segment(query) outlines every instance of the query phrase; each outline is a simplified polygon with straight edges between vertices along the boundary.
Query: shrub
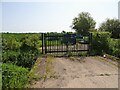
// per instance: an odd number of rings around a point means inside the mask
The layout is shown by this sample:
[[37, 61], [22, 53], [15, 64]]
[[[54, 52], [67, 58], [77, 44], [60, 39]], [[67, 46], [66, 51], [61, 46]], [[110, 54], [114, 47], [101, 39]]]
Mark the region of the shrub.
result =
[[108, 39], [109, 45], [109, 53], [107, 53], [117, 57], [120, 57], [120, 39]]
[[2, 39], [2, 45], [4, 50], [9, 50], [7, 49], [12, 50], [16, 50], [20, 48], [21, 44], [21, 42], [18, 42], [16, 38], [16, 36], [15, 38], [12, 34], [12, 36], [4, 37]]
[[120, 57], [120, 39], [116, 39], [110, 38], [111, 36], [111, 34], [107, 32], [93, 32], [92, 35], [92, 44], [91, 42], [92, 47], [91, 54], [94, 55], [101, 55], [105, 53], [118, 57]]
[[107, 53], [109, 49], [108, 40], [109, 37], [110, 39], [110, 33], [108, 32], [95, 32], [93, 33], [92, 34], [92, 40], [91, 44], [92, 46], [92, 50], [91, 54], [100, 55], [102, 55], [105, 51]]
[[2, 88], [26, 88], [26, 87], [28, 83], [28, 76], [27, 75], [29, 71], [28, 70], [28, 69], [21, 67], [19, 67], [15, 65], [11, 64], [7, 64], [3, 63], [2, 66]]
[[26, 67], [31, 68], [31, 67], [34, 63], [37, 58], [35, 58], [35, 54], [29, 51], [30, 52], [25, 53], [27, 52], [24, 52], [19, 55], [17, 63], [16, 62], [17, 65]]
[[20, 54], [19, 50], [18, 52], [9, 50], [3, 50], [2, 56], [2, 60], [5, 64], [7, 62], [17, 63], [19, 55], [20, 55]]
[[[20, 34], [3, 34], [2, 38], [3, 37], [2, 43], [3, 41], [2, 46], [2, 57], [3, 63], [13, 63], [17, 65], [25, 67], [29, 67], [30, 68], [34, 63], [37, 58], [37, 57], [39, 54], [38, 47], [39, 47], [38, 45], [39, 37], [36, 33], [35, 35], [33, 34], [26, 34], [24, 35]], [[19, 35], [20, 35], [22, 36], [20, 37]]]
[[35, 52], [36, 51], [33, 52], [32, 50], [27, 52], [24, 52], [20, 51], [22, 52], [18, 51], [19, 52], [11, 51], [5, 51], [2, 55], [2, 61], [5, 63], [11, 63], [16, 64], [16, 65], [30, 68], [34, 63], [37, 58], [38, 52], [37, 51]]

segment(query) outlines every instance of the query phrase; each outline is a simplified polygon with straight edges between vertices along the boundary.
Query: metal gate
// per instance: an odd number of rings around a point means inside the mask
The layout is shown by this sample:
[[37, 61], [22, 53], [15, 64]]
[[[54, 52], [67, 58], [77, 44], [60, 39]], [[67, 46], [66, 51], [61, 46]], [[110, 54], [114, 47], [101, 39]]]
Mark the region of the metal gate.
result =
[[42, 52], [45, 54], [51, 54], [55, 56], [73, 55], [72, 56], [78, 55], [76, 56], [80, 55], [85, 54], [83, 53], [89, 54], [89, 53], [91, 49], [91, 40], [92, 34], [90, 33], [86, 35], [69, 34], [56, 33], [43, 33], [42, 36]]

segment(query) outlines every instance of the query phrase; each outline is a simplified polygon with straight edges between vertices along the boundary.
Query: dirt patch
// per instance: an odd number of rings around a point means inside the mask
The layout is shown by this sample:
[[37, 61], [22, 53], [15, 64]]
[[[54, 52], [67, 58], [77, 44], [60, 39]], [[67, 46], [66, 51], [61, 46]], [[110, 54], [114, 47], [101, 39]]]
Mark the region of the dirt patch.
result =
[[73, 59], [75, 60], [68, 58], [55, 58], [55, 60], [53, 64], [54, 68], [54, 73], [53, 77], [46, 79], [43, 83], [42, 81], [42, 86], [41, 84], [40, 86], [41, 82], [39, 81], [32, 87], [37, 88], [118, 88], [118, 67], [104, 61], [99, 58], [99, 59], [92, 57], [86, 57], [82, 58], [78, 57], [76, 58]]

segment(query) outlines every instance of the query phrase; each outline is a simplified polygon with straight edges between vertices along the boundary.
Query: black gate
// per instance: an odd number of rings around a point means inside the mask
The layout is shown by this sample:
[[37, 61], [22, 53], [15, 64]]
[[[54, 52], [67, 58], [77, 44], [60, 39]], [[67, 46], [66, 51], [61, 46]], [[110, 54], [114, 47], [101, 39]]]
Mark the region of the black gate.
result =
[[74, 56], [76, 55], [80, 55], [85, 53], [89, 54], [89, 53], [91, 49], [91, 40], [92, 34], [90, 33], [86, 35], [69, 34], [53, 33], [45, 33], [43, 34], [42, 35], [42, 52], [45, 54], [51, 54], [55, 56], [59, 56], [70, 55]]

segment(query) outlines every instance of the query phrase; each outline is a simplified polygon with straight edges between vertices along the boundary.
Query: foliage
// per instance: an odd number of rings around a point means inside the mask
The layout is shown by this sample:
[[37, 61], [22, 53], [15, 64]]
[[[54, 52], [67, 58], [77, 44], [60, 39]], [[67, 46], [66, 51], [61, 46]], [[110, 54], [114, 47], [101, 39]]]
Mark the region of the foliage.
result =
[[91, 42], [92, 47], [91, 54], [94, 55], [102, 55], [106, 53], [120, 58], [120, 39], [116, 39], [110, 38], [111, 36], [112, 35], [108, 32], [93, 32], [92, 35], [92, 44]]
[[103, 22], [99, 28], [100, 31], [107, 31], [111, 33], [112, 33], [112, 37], [115, 38], [120, 38], [120, 21], [117, 19], [108, 19], [104, 22]]
[[109, 47], [107, 39], [110, 38], [110, 33], [108, 32], [95, 32], [93, 33], [92, 34], [92, 43], [91, 41], [92, 47], [92, 52], [91, 53], [93, 54], [100, 55], [104, 53], [104, 52], [108, 53], [107, 52], [109, 49]]
[[20, 52], [13, 51], [7, 50], [5, 50], [7, 51], [3, 50], [2, 57], [2, 61], [5, 63], [9, 62], [16, 63], [17, 63], [19, 55], [20, 55]]
[[3, 38], [3, 40], [2, 45], [4, 50], [15, 50], [19, 48], [20, 48], [21, 44], [22, 43], [17, 42], [16, 38], [13, 37], [15, 36], [8, 36], [8, 38]]
[[[26, 67], [30, 69], [32, 65], [33, 65], [39, 54], [39, 49], [38, 49], [41, 45], [41, 35], [37, 34], [33, 34], [25, 33], [26, 34], [20, 33], [22, 34], [18, 33], [3, 33], [2, 36], [2, 59], [3, 63], [4, 63], [2, 67], [3, 67], [2, 75], [3, 81], [3, 88], [25, 88], [27, 83], [28, 83], [28, 77], [27, 75], [29, 71], [27, 70], [29, 69], [23, 68], [24, 67]], [[4, 64], [6, 63], [11, 63], [9, 64]], [[22, 67], [18, 67], [18, 66], [22, 66]]]
[[112, 55], [120, 58], [120, 39], [110, 39], [108, 40], [109, 44], [109, 54], [111, 54]]
[[81, 52], [77, 55], [82, 56], [87, 56], [87, 52]]
[[2, 90], [2, 63], [0, 63], [0, 90]]
[[72, 28], [76, 30], [76, 32], [80, 34], [85, 34], [89, 32], [87, 31], [91, 31], [90, 30], [95, 28], [96, 23], [88, 12], [83, 12], [79, 14], [78, 17], [76, 17], [73, 19]]
[[40, 38], [38, 34], [19, 34], [6, 33], [2, 34], [2, 50], [3, 48], [2, 53], [2, 59], [4, 63], [10, 62], [20, 66], [27, 67], [29, 67], [30, 68], [34, 63], [39, 53], [39, 50], [38, 49], [40, 45], [40, 41], [39, 38]]
[[27, 72], [28, 74], [28, 69], [21, 67], [19, 67], [15, 65], [11, 64], [7, 64], [3, 63], [2, 66], [2, 85], [3, 89], [6, 88], [26, 88], [26, 86], [28, 83], [28, 79]]

